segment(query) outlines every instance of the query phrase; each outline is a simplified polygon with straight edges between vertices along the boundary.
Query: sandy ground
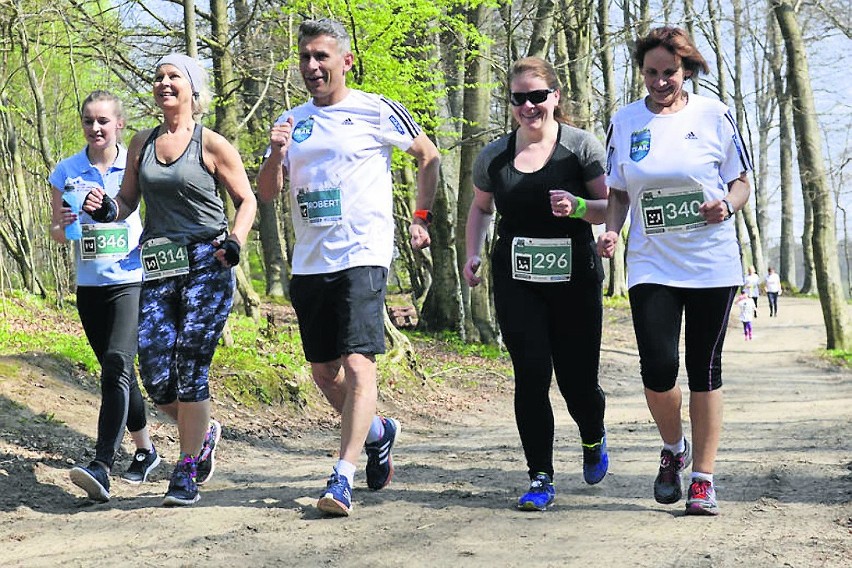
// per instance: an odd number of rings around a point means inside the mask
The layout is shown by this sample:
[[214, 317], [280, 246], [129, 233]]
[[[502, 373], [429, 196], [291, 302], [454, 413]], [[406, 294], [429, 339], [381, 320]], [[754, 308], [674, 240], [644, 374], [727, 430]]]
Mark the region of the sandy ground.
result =
[[[765, 306], [756, 322], [754, 341], [744, 342], [738, 320], [731, 323], [725, 351], [725, 423], [716, 476], [722, 515], [716, 518], [683, 516], [683, 504], [659, 505], [651, 497], [658, 461], [659, 439], [642, 397], [632, 336], [626, 318], [609, 316], [606, 325], [618, 333], [606, 334], [601, 382], [608, 395], [607, 425], [611, 455], [610, 475], [597, 487], [583, 484], [577, 430], [554, 391], [557, 419], [556, 462], [557, 501], [546, 513], [517, 512], [513, 503], [526, 484], [525, 467], [515, 427], [508, 385], [457, 396], [463, 409], [436, 417], [399, 414], [403, 430], [395, 455], [396, 475], [388, 489], [372, 493], [357, 479], [353, 514], [348, 518], [323, 518], [313, 505], [334, 459], [337, 435], [326, 429], [306, 428], [284, 437], [257, 436], [249, 417], [222, 404], [216, 410], [225, 427], [215, 473], [195, 507], [163, 509], [160, 504], [177, 451], [172, 424], [153, 425], [164, 460], [149, 483], [135, 488], [113, 477], [111, 502], [94, 505], [68, 479], [67, 470], [80, 456], [71, 449], [75, 440], [91, 447], [98, 397], [38, 357], [0, 359], [0, 566], [88, 566], [125, 563], [135, 566], [546, 566], [818, 567], [852, 565], [852, 384], [849, 373], [818, 362], [813, 352], [825, 343], [818, 302], [782, 297], [780, 318], [768, 319]], [[385, 398], [381, 404], [385, 411], [401, 410]]]

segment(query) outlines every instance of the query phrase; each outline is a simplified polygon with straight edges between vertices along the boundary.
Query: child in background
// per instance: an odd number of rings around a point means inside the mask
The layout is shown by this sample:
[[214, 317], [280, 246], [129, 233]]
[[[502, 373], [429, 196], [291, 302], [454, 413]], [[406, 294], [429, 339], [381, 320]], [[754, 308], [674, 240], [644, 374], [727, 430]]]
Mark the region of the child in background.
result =
[[752, 339], [752, 323], [755, 313], [755, 304], [744, 289], [741, 294], [737, 299], [736, 304], [740, 310], [739, 319], [743, 323], [744, 335], [745, 340], [748, 341]]

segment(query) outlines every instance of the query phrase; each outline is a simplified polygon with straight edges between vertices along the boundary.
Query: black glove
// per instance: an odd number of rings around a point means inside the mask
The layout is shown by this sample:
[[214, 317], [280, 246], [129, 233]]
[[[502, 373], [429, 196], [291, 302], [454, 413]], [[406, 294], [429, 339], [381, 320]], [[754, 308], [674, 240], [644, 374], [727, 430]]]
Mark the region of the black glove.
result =
[[219, 249], [225, 251], [224, 257], [225, 261], [231, 266], [235, 266], [239, 264], [241, 245], [233, 239], [227, 238], [220, 244]]
[[107, 195], [105, 193], [102, 198], [102, 204], [100, 208], [90, 213], [90, 217], [97, 222], [104, 223], [110, 223], [116, 220], [118, 216], [118, 207], [116, 201]]

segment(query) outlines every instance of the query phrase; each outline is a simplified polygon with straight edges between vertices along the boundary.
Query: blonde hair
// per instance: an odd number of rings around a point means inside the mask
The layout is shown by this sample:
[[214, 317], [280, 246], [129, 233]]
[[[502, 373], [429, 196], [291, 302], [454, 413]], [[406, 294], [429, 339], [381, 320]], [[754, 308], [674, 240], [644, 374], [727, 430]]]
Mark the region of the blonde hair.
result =
[[[95, 90], [88, 94], [81, 104], [80, 109], [80, 117], [82, 121], [87, 106], [92, 103], [104, 101], [112, 102], [116, 118], [126, 124], [126, 116], [122, 101], [114, 94], [109, 91], [103, 90]], [[122, 140], [122, 128], [116, 130], [116, 138], [120, 143]]]
[[207, 71], [201, 66], [201, 81], [199, 86], [198, 84], [197, 96], [194, 96], [192, 102], [192, 110], [193, 118], [197, 120], [208, 112], [213, 98], [213, 93], [209, 85], [209, 80]]

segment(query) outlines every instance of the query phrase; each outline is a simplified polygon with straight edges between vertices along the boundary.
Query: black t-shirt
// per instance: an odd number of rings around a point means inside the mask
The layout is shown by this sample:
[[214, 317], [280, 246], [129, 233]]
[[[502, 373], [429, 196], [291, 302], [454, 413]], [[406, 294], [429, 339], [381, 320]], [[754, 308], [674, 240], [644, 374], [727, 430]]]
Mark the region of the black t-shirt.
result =
[[520, 172], [513, 165], [515, 153], [516, 133], [512, 132], [487, 145], [476, 159], [473, 171], [473, 182], [480, 190], [493, 193], [496, 207], [500, 216], [497, 228], [498, 248], [509, 247], [513, 237], [555, 238], [572, 238], [575, 266], [581, 266], [576, 261], [588, 260], [593, 254], [593, 236], [590, 224], [586, 220], [553, 216], [548, 191], [556, 189], [567, 190], [576, 196], [588, 199], [594, 198], [587, 191], [585, 183], [605, 174], [605, 153], [602, 145], [592, 133], [561, 123], [552, 157], [536, 172]]

